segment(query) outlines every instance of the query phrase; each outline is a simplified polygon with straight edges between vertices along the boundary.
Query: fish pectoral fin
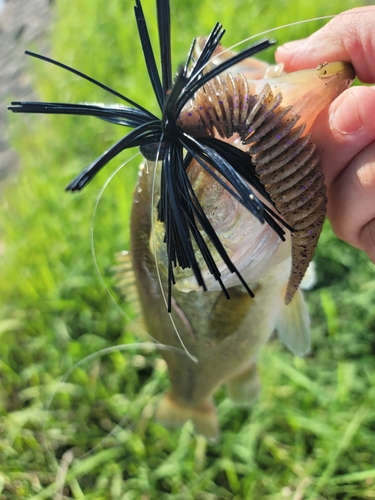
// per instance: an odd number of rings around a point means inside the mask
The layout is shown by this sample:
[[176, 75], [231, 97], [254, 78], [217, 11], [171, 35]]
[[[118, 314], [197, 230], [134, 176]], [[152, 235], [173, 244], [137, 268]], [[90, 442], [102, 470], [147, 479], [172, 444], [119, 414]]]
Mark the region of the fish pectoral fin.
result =
[[252, 299], [247, 292], [237, 287], [233, 287], [230, 291], [230, 301], [222, 294], [218, 296], [217, 300], [212, 309], [209, 316], [209, 325], [208, 327], [211, 337], [216, 340], [223, 340], [236, 332], [245, 319], [252, 304]]
[[245, 366], [245, 368], [234, 376], [226, 380], [225, 384], [226, 384], [228, 396], [232, 399], [233, 403], [238, 406], [251, 406], [256, 400], [260, 391], [261, 386], [259, 377], [257, 372], [256, 363], [253, 359]]
[[190, 420], [193, 422], [196, 431], [205, 436], [210, 442], [216, 442], [219, 437], [219, 427], [215, 407], [213, 402], [209, 402], [203, 405], [196, 407], [187, 406], [175, 401], [170, 393], [166, 393], [160, 401], [156, 413], [156, 419], [165, 426], [172, 427], [180, 427]]
[[306, 303], [303, 296], [302, 291], [298, 289], [289, 305], [282, 305], [275, 327], [279, 338], [290, 351], [294, 354], [301, 357], [305, 355], [309, 352], [311, 344], [310, 341], [310, 321]]

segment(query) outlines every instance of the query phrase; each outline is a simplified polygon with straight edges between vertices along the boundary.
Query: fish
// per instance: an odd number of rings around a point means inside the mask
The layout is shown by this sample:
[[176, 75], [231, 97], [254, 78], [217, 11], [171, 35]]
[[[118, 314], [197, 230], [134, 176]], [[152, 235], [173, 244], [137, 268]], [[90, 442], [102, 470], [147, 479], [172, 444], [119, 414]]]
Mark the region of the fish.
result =
[[[167, 287], [167, 263], [163, 225], [155, 216], [157, 209], [154, 201], [158, 198], [158, 164], [145, 160], [141, 165], [131, 213], [131, 249], [129, 255], [120, 257], [123, 262], [130, 258], [147, 332], [161, 344], [179, 347], [180, 341], [176, 334], [176, 328], [188, 352], [199, 360], [196, 364], [187, 356], [167, 351], [162, 354], [167, 364], [171, 388], [162, 398], [156, 412], [157, 420], [168, 426], [180, 426], [191, 419], [197, 431], [213, 441], [218, 440], [219, 428], [213, 397], [217, 389], [224, 383], [229, 396], [236, 405], [249, 406], [256, 400], [261, 387], [256, 365], [258, 350], [268, 341], [275, 330], [280, 338], [293, 353], [303, 356], [309, 351], [309, 314], [299, 284], [307, 268], [303, 267], [302, 276], [292, 270], [292, 231], [283, 242], [269, 225], [262, 224], [194, 160], [188, 168], [188, 176], [199, 201], [216, 232], [254, 294], [252, 298], [233, 274], [225, 271], [225, 265], [221, 263], [224, 284], [229, 288], [230, 300], [225, 297], [208, 271], [204, 275], [207, 291], [198, 286], [191, 271], [177, 270], [172, 306], [173, 324], [164, 301], [163, 292]], [[310, 169], [323, 182], [319, 160], [308, 134], [316, 116], [351, 83], [354, 76], [352, 68], [347, 63], [332, 63], [310, 70], [270, 77], [246, 81], [256, 95], [282, 96], [283, 112], [288, 109], [284, 119], [294, 123], [288, 135], [302, 129], [300, 140], [304, 144], [300, 158], [306, 155], [306, 164], [301, 159], [297, 169], [301, 175], [299, 180], [281, 178], [276, 184], [280, 187], [291, 184], [299, 186], [307, 181]], [[325, 212], [325, 192], [323, 183], [322, 197], [323, 212], [318, 215], [320, 227], [310, 217], [307, 227], [318, 239]], [[239, 141], [235, 133], [226, 139], [244, 150], [249, 150], [249, 145]], [[188, 114], [197, 104], [197, 98], [187, 105], [185, 110]], [[251, 145], [248, 153], [252, 158], [260, 154], [255, 146], [252, 154]], [[192, 119], [186, 129], [200, 127]], [[301, 247], [297, 244], [296, 255], [300, 264]], [[306, 258], [310, 263], [315, 246]], [[298, 286], [294, 280], [294, 274], [298, 274]], [[275, 199], [284, 196], [276, 191]], [[247, 77], [245, 70], [239, 78]], [[259, 142], [268, 140], [263, 135]], [[235, 66], [231, 70], [234, 79]], [[287, 213], [279, 212], [287, 219]], [[247, 61], [249, 66], [255, 62]]]
[[127, 105], [78, 104], [13, 101], [9, 107], [12, 112], [83, 115], [91, 116], [133, 129], [80, 173], [65, 189], [72, 192], [82, 190], [108, 162], [125, 149], [138, 146], [144, 158], [134, 195], [130, 226], [131, 238], [130, 253], [119, 256], [118, 277], [131, 290], [135, 287], [147, 332], [158, 342], [171, 347], [183, 347], [180, 354], [174, 349], [161, 352], [168, 366], [171, 388], [161, 399], [155, 417], [164, 424], [178, 426], [191, 419], [197, 431], [213, 441], [220, 435], [213, 395], [223, 382], [235, 404], [248, 406], [256, 400], [260, 386], [256, 365], [257, 353], [276, 329], [280, 338], [294, 354], [303, 355], [309, 350], [309, 318], [300, 285], [314, 253], [325, 216], [326, 195], [323, 176], [315, 146], [311, 143], [309, 131], [317, 114], [348, 86], [354, 78], [353, 68], [347, 63], [323, 63], [315, 69], [285, 75], [281, 66], [270, 66], [252, 57], [276, 43], [266, 38], [237, 53], [225, 49], [220, 43], [225, 31], [218, 22], [208, 36], [194, 40], [185, 62], [172, 79], [169, 0], [157, 0], [161, 71], [159, 75], [141, 1], [135, 0], [135, 13], [148, 73], [160, 111], [159, 117], [127, 97], [77, 70], [50, 58], [33, 53], [28, 54], [72, 72], [125, 101]]

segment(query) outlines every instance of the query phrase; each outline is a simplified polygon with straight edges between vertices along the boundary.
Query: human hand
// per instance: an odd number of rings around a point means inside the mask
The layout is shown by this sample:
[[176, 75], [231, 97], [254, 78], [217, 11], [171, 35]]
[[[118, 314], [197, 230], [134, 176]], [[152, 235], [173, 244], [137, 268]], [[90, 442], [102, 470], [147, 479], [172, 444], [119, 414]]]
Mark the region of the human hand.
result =
[[[313, 140], [316, 144], [320, 155], [326, 181], [328, 202], [327, 213], [335, 233], [340, 238], [352, 245], [365, 251], [372, 261], [375, 262], [375, 86], [363, 86], [349, 88], [318, 116], [311, 131]], [[278, 63], [283, 62], [287, 72], [313, 67], [325, 62], [342, 61], [351, 62], [359, 79], [365, 83], [375, 83], [375, 38], [374, 34], [375, 18], [375, 5], [347, 11], [335, 17], [324, 27], [306, 39], [290, 42], [278, 48], [275, 58]]]

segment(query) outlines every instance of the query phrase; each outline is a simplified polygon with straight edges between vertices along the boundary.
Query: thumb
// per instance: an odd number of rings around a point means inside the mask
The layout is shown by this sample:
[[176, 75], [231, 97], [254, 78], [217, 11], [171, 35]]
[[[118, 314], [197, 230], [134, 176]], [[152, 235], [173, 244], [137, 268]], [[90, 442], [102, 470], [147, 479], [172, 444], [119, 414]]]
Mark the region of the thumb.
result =
[[342, 13], [333, 18], [329, 23], [306, 39], [290, 42], [278, 48], [275, 55], [276, 61], [284, 64], [285, 70], [289, 72], [314, 67], [321, 63], [339, 61], [349, 62], [353, 65], [359, 79], [366, 83], [375, 83], [375, 66], [373, 62], [375, 58], [375, 37], [373, 36], [375, 20], [375, 6], [356, 8]]

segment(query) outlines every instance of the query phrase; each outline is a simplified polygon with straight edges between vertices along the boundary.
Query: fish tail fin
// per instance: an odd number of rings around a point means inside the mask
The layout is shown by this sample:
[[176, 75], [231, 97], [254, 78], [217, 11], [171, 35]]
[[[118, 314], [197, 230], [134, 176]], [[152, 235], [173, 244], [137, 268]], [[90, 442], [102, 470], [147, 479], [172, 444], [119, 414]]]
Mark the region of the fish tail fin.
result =
[[253, 404], [257, 398], [260, 391], [261, 385], [256, 366], [256, 360], [251, 360], [244, 369], [234, 376], [226, 380], [227, 394], [237, 406], [249, 406]]
[[190, 419], [193, 423], [196, 431], [204, 435], [209, 441], [214, 442], [219, 438], [219, 426], [215, 408], [213, 402], [209, 402], [199, 407], [190, 407], [179, 403], [175, 401], [170, 393], [166, 393], [159, 403], [156, 413], [156, 419], [164, 425], [172, 427], [179, 427], [186, 423]]

